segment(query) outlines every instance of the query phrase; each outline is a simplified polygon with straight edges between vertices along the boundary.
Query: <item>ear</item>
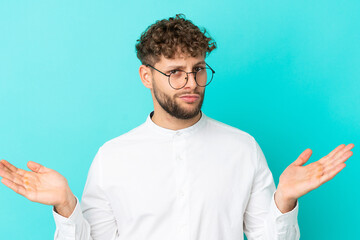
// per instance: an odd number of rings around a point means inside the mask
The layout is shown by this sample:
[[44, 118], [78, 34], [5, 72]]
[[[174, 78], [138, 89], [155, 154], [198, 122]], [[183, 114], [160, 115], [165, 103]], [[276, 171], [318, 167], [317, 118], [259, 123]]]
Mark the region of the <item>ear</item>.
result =
[[149, 67], [144, 66], [146, 65], [141, 65], [139, 68], [139, 73], [141, 80], [143, 84], [146, 88], [152, 89], [152, 73]]

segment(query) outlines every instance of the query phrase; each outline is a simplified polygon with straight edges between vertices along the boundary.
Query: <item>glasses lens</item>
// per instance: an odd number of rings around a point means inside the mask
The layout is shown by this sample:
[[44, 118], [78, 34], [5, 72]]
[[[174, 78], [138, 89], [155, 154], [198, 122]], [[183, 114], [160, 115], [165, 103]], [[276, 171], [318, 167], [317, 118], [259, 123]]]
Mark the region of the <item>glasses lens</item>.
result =
[[187, 77], [185, 72], [183, 71], [177, 70], [173, 72], [172, 72], [169, 79], [170, 83], [171, 86], [176, 89], [179, 89], [185, 86], [186, 82], [186, 77]]
[[[171, 73], [169, 81], [171, 86], [175, 89], [180, 89], [184, 87], [185, 86], [187, 82], [186, 78], [187, 76], [186, 72], [179, 70], [178, 70]], [[199, 70], [198, 70], [196, 74], [196, 81], [198, 86], [204, 87], [206, 86], [212, 81], [213, 77], [213, 73], [211, 69], [207, 68], [203, 68]]]
[[211, 81], [213, 77], [213, 73], [210, 68], [205, 68], [198, 71], [198, 72], [196, 76], [196, 80], [198, 85], [204, 87], [208, 85]]

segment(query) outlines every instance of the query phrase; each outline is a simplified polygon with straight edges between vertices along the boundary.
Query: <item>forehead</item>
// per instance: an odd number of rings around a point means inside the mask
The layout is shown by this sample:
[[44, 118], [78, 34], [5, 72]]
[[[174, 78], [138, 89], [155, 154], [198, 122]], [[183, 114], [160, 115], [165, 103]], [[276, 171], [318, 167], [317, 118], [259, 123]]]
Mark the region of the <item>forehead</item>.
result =
[[174, 66], [172, 65], [181, 66], [191, 66], [203, 61], [205, 61], [205, 56], [199, 56], [193, 57], [189, 55], [183, 54], [182, 53], [174, 56], [174, 58], [165, 58], [162, 54], [160, 58], [160, 59], [155, 65], [164, 67], [169, 66]]

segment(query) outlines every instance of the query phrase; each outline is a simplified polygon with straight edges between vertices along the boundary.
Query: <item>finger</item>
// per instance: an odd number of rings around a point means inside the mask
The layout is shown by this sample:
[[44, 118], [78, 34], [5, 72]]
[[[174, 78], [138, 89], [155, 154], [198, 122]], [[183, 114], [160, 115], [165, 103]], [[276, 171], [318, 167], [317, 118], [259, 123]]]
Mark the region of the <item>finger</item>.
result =
[[12, 172], [11, 169], [10, 169], [4, 164], [3, 160], [1, 161], [0, 162], [0, 169], [7, 170], [5, 171]]
[[31, 161], [30, 160], [27, 164], [28, 168], [34, 172], [38, 173], [42, 173], [47, 172], [48, 169], [42, 165], [38, 163]]
[[334, 167], [344, 162], [350, 158], [353, 154], [353, 152], [352, 151], [349, 151], [345, 152], [342, 156], [328, 164], [325, 168], [326, 173], [327, 171], [331, 171]]
[[5, 160], [1, 160], [1, 163], [5, 166], [12, 172], [14, 172], [20, 175], [21, 176], [25, 176], [23, 175], [27, 172], [25, 170], [18, 168], [14, 166], [7, 161]]
[[0, 176], [3, 177], [9, 178], [13, 176], [12, 175], [6, 167], [0, 166]]
[[354, 144], [350, 143], [352, 144], [349, 144], [341, 150], [334, 155], [333, 157], [336, 159], [340, 157], [345, 153], [348, 151], [350, 151], [354, 146]]
[[335, 164], [333, 165], [337, 165], [343, 162], [344, 162], [350, 158], [353, 154], [353, 152], [349, 150], [349, 151], [346, 152], [341, 156], [334, 162]]
[[38, 173], [42, 173], [45, 172], [46, 168], [40, 164], [32, 161], [29, 161], [27, 164], [28, 168], [34, 172]]
[[1, 159], [1, 163], [2, 163], [8, 168], [10, 168], [8, 169], [14, 172], [16, 172], [17, 168], [11, 164], [7, 161], [3, 159], [2, 161]]
[[0, 168], [0, 176], [8, 179], [18, 184], [23, 184], [23, 177], [18, 175], [18, 174], [11, 172], [10, 172], [8, 168]]
[[342, 144], [340, 145], [330, 152], [327, 156], [330, 158], [333, 156], [347, 145], [343, 144]]
[[[327, 161], [324, 164], [326, 168], [328, 168], [335, 164], [336, 165], [340, 162], [339, 159], [343, 159], [343, 156], [349, 154], [350, 150], [354, 147], [354, 144], [348, 144], [348, 145], [344, 147], [333, 155], [331, 158], [325, 160]], [[351, 156], [350, 154], [349, 158]]]
[[342, 169], [346, 167], [346, 164], [345, 163], [341, 163], [339, 164], [331, 170], [326, 173], [320, 178], [321, 184], [322, 184], [334, 178]]
[[312, 154], [312, 150], [310, 149], [306, 149], [305, 151], [300, 154], [297, 160], [293, 162], [293, 165], [300, 166], [301, 166], [307, 162]]
[[2, 181], [1, 182], [8, 187], [17, 193], [24, 196], [26, 195], [26, 189], [22, 186], [18, 184], [17, 184], [10, 180], [5, 178], [4, 178], [0, 180]]

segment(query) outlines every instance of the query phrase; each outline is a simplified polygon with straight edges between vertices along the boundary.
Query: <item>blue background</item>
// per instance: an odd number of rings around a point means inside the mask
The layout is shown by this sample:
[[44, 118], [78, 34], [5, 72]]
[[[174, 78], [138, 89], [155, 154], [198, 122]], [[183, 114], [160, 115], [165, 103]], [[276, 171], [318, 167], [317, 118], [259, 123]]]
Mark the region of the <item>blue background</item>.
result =
[[[91, 162], [98, 148], [105, 142], [128, 131], [144, 122], [152, 107], [150, 92], [142, 85], [138, 73], [140, 63], [135, 54], [135, 43], [145, 29], [157, 20], [183, 13], [198, 26], [206, 28], [219, 46], [209, 57], [207, 61], [216, 71], [215, 79], [207, 89], [203, 109], [206, 115], [246, 131], [257, 139], [266, 157], [276, 183], [283, 170], [307, 148], [311, 148], [314, 152], [309, 162], [316, 161], [340, 144], [355, 143], [354, 154], [347, 162], [347, 167], [332, 180], [299, 199], [299, 222], [302, 239], [354, 239], [358, 237], [359, 193], [360, 100], [359, 96], [360, 84], [360, 2], [355, 0], [349, 1], [287, 1], [283, 0], [263, 1], [183, 1], [179, 2], [163, 1], [132, 1], [128, 3], [117, 1], [14, 1], [0, 0], [0, 158], [26, 169], [27, 160], [36, 161], [63, 174], [68, 180], [71, 188], [77, 196], [81, 196]], [[52, 239], [55, 229], [50, 206], [31, 202], [0, 184], [0, 239]]]

